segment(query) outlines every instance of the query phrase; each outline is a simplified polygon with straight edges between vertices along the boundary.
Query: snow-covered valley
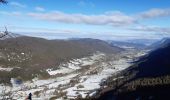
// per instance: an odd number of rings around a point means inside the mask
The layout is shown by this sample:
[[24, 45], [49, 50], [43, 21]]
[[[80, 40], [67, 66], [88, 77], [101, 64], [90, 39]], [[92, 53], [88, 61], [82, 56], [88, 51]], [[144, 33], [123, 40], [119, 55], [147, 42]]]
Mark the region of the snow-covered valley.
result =
[[[1, 84], [0, 87], [0, 99], [9, 98], [15, 99], [18, 100], [23, 100], [27, 97], [29, 93], [33, 93], [33, 100], [57, 100], [83, 98], [87, 98], [96, 95], [101, 88], [101, 83], [109, 77], [114, 75], [130, 66], [133, 63], [131, 63], [134, 59], [144, 55], [144, 52], [137, 52], [128, 51], [117, 54], [111, 55], [109, 55], [98, 52], [90, 56], [81, 58], [79, 59], [73, 59], [68, 62], [60, 64], [59, 66], [51, 68], [46, 69], [46, 70], [51, 77], [52, 78], [42, 80], [37, 78], [32, 79], [32, 81], [27, 81], [20, 84], [19, 85], [16, 79], [11, 79], [12, 87]], [[0, 68], [0, 70], [5, 70], [10, 71], [10, 69], [6, 69]]]

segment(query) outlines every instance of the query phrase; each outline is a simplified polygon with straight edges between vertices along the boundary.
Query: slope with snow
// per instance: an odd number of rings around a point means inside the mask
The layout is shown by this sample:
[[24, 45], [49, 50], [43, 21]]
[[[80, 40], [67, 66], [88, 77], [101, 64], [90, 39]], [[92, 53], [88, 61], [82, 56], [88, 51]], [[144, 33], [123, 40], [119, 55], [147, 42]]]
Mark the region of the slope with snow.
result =
[[101, 89], [101, 83], [108, 78], [125, 69], [131, 65], [132, 64], [128, 62], [131, 61], [133, 57], [130, 56], [135, 55], [137, 54], [135, 54], [122, 52], [121, 54], [107, 55], [108, 54], [98, 53], [94, 54], [94, 55], [78, 59], [73, 59], [65, 63], [59, 65], [58, 69], [46, 69], [46, 70], [52, 77], [49, 79], [43, 80], [36, 78], [35, 77], [32, 81], [28, 81], [20, 84], [16, 84], [13, 80], [15, 79], [11, 79], [11, 81], [13, 85], [13, 87], [8, 86], [4, 86], [2, 83], [0, 86], [0, 99], [4, 99], [5, 97], [4, 95], [6, 94], [8, 98], [10, 97], [14, 99], [20, 100], [24, 100], [29, 93], [33, 93], [33, 99], [37, 99], [42, 100], [53, 98], [61, 100], [66, 99], [84, 98], [93, 96], [99, 92], [97, 91]]

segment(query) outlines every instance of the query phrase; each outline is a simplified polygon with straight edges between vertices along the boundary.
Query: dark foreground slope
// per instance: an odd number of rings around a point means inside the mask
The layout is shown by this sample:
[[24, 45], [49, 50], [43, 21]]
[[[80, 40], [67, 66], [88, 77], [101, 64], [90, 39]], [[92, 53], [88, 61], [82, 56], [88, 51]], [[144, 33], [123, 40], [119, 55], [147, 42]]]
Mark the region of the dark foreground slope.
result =
[[128, 69], [123, 72], [122, 75], [124, 75], [124, 77], [123, 79], [119, 79], [115, 81], [112, 81], [113, 84], [117, 84], [113, 86], [117, 88], [114, 88], [113, 90], [106, 93], [100, 97], [100, 100], [169, 100], [170, 96], [169, 94], [170, 92], [170, 44], [168, 44], [165, 41], [166, 45], [161, 46], [159, 49], [153, 51], [149, 54], [142, 58], [132, 66]]
[[170, 44], [168, 45], [167, 45], [156, 50], [152, 52], [148, 55], [146, 57], [142, 58], [137, 62], [136, 67], [135, 67], [130, 70], [135, 70], [139, 71], [136, 76], [137, 77], [154, 77], [166, 75], [170, 74]]
[[45, 70], [48, 68], [55, 67], [55, 68], [61, 63], [69, 60], [75, 58], [79, 58], [90, 55], [98, 51], [100, 52], [107, 53], [117, 53], [123, 50], [117, 47], [111, 47], [110, 45], [103, 41], [94, 39], [89, 39], [69, 40], [46, 40], [46, 39], [30, 37], [20, 36], [20, 37], [4, 39], [5, 40], [0, 40], [0, 67], [7, 68], [15, 68], [11, 71], [6, 71], [0, 70], [0, 83], [9, 83], [11, 78], [19, 77], [25, 80], [31, 79], [35, 77], [36, 76], [42, 76], [43, 78], [47, 78], [49, 77]]

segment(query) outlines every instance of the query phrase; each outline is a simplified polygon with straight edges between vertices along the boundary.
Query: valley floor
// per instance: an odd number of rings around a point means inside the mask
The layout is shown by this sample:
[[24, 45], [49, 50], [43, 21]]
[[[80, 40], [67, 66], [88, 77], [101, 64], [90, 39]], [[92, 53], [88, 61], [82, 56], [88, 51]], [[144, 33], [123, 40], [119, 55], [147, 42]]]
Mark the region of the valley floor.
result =
[[[142, 52], [132, 51], [126, 51], [119, 54], [109, 55], [101, 53], [97, 53], [90, 56], [79, 59], [73, 59], [66, 63], [61, 64], [57, 67], [58, 69], [54, 68], [45, 70], [51, 75], [51, 79], [41, 80], [35, 77], [32, 81], [28, 81], [21, 84], [17, 84], [15, 83], [15, 79], [11, 79], [11, 80], [13, 87], [3, 85], [2, 83], [0, 86], [0, 99], [9, 98], [15, 99], [18, 100], [24, 100], [30, 92], [31, 93], [33, 94], [33, 100], [42, 100], [46, 99], [57, 100], [70, 99], [83, 98], [87, 98], [95, 96], [102, 89], [101, 84], [111, 76], [113, 76], [125, 69], [131, 65], [134, 59], [145, 54], [142, 50]], [[0, 70], [5, 70], [1, 68]]]

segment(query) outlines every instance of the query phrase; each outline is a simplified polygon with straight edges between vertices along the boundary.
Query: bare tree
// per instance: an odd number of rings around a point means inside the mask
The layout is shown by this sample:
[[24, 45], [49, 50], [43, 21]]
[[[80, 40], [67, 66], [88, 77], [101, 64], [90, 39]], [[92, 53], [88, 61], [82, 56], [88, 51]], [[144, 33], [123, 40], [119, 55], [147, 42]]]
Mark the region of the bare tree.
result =
[[[4, 34], [0, 34], [0, 38], [1, 38], [7, 35], [8, 33], [7, 28], [5, 26], [6, 32], [5, 30]], [[7, 4], [7, 1], [5, 0], [0, 0], [0, 5], [2, 3], [3, 4]]]
[[8, 2], [5, 0], [0, 0], [0, 3], [6, 4]]
[[0, 34], [0, 38], [2, 38], [9, 34], [9, 33], [6, 27], [5, 26], [5, 31]]

